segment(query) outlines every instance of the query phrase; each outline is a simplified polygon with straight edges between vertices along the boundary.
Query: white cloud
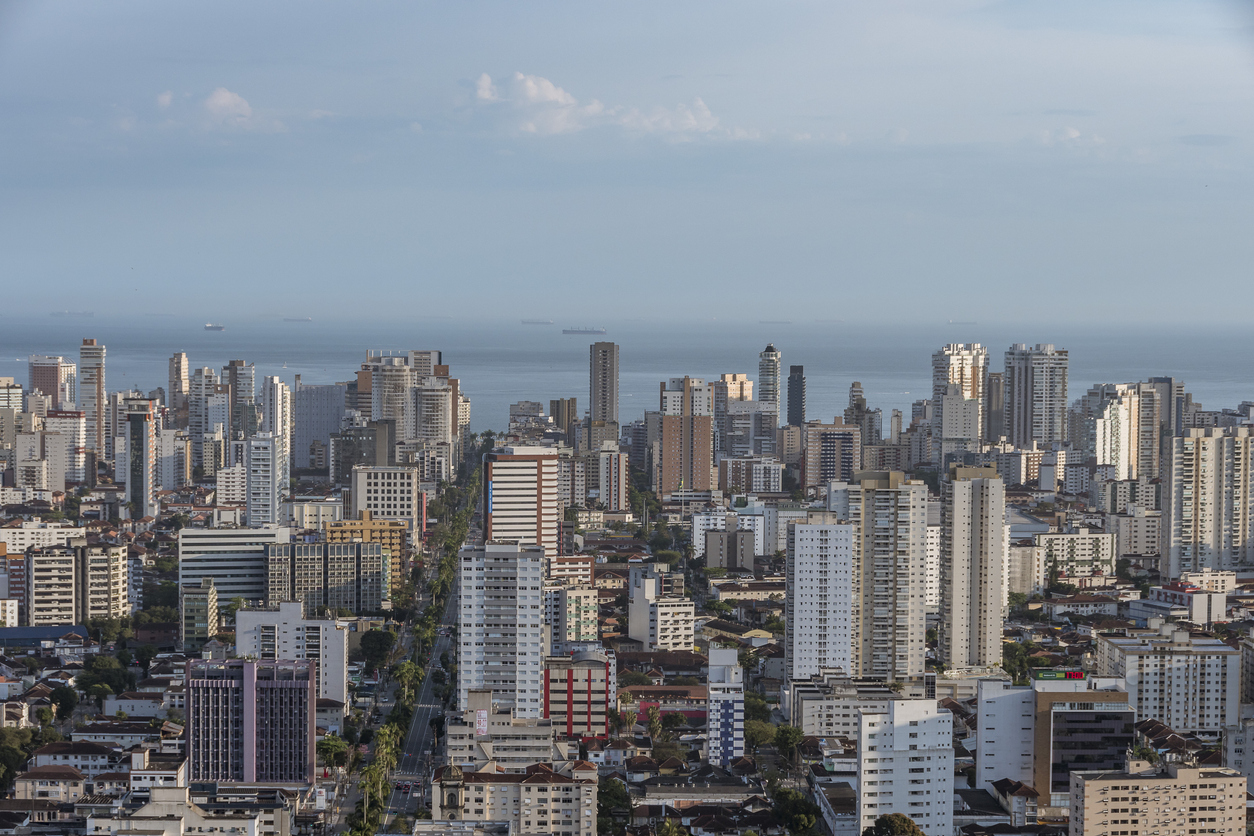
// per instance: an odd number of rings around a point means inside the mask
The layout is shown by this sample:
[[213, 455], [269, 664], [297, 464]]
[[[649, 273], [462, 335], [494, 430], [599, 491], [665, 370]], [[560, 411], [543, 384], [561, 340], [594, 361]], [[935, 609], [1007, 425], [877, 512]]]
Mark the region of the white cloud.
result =
[[156, 101], [159, 107], [163, 108], [167, 108], [171, 105], [173, 97], [172, 91], [166, 91], [161, 93], [156, 97]]
[[665, 135], [679, 140], [704, 135], [716, 135], [726, 138], [745, 139], [758, 137], [755, 131], [722, 128], [719, 119], [699, 97], [690, 104], [679, 104], [672, 108], [658, 107], [647, 110], [622, 106], [608, 106], [594, 98], [582, 104], [573, 94], [544, 77], [515, 72], [507, 84], [500, 89], [485, 72], [476, 82], [476, 97], [480, 104], [503, 108], [511, 130], [541, 135], [572, 133], [598, 127], [615, 127], [632, 132]]
[[265, 118], [255, 113], [249, 102], [240, 95], [219, 86], [202, 102], [204, 111], [213, 127], [226, 129], [273, 131], [281, 131], [285, 129], [284, 125], [276, 120]]

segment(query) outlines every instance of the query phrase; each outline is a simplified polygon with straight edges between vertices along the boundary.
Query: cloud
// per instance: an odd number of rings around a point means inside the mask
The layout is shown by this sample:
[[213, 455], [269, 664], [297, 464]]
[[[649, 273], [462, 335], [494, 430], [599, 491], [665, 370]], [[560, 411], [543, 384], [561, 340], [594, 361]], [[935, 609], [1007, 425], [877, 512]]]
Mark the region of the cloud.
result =
[[163, 108], [167, 108], [171, 105], [173, 98], [172, 91], [166, 91], [161, 93], [156, 97], [156, 101], [159, 107]]
[[724, 138], [743, 139], [757, 138], [758, 133], [738, 128], [730, 129], [722, 127], [719, 120], [701, 98], [695, 98], [691, 104], [681, 103], [672, 108], [656, 107], [647, 110], [634, 107], [606, 105], [597, 99], [580, 102], [573, 94], [544, 77], [515, 72], [506, 84], [498, 87], [486, 72], [476, 81], [476, 98], [481, 105], [500, 109], [511, 130], [540, 135], [567, 134], [600, 127], [615, 127], [629, 132], [663, 135], [676, 139], [688, 139], [703, 135], [717, 135]]
[[219, 86], [202, 103], [203, 109], [212, 126], [221, 129], [279, 131], [285, 129], [282, 123], [276, 120], [265, 118], [255, 113], [249, 102], [240, 95]]

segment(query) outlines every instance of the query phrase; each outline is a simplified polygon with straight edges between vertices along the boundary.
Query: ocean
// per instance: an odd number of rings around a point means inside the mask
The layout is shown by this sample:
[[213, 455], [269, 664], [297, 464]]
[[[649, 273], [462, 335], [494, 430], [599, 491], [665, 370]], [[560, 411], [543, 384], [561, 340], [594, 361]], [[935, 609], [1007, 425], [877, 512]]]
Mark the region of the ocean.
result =
[[[547, 405], [550, 398], [576, 397], [581, 413], [588, 403], [588, 344], [599, 339], [620, 344], [620, 421], [626, 423], [657, 407], [659, 381], [686, 374], [715, 380], [720, 373], [746, 373], [756, 381], [758, 354], [770, 342], [781, 352], [785, 378], [790, 364], [804, 365], [807, 378], [807, 417], [829, 421], [845, 410], [850, 383], [861, 381], [869, 404], [884, 410], [902, 409], [908, 424], [911, 402], [931, 395], [931, 353], [948, 342], [980, 342], [989, 348], [993, 370], [1001, 369], [1003, 352], [1013, 343], [1051, 343], [1070, 351], [1069, 398], [1073, 400], [1095, 383], [1128, 382], [1164, 375], [1182, 378], [1195, 399], [1208, 408], [1232, 407], [1254, 397], [1254, 345], [1249, 328], [1146, 325], [847, 324], [839, 321], [756, 322], [734, 321], [665, 322], [600, 320], [595, 322], [524, 325], [518, 320], [477, 320], [470, 318], [416, 318], [408, 322], [335, 321], [287, 322], [277, 317], [228, 320], [224, 332], [205, 332], [203, 322], [185, 317], [116, 318], [35, 315], [20, 317], [0, 313], [0, 373], [27, 385], [27, 357], [32, 354], [60, 354], [76, 362], [82, 338], [95, 338], [107, 346], [107, 384], [110, 391], [132, 388], [147, 391], [167, 384], [167, 360], [176, 351], [186, 351], [192, 367], [221, 367], [234, 358], [256, 363], [258, 376], [278, 375], [290, 384], [298, 373], [307, 385], [349, 380], [369, 350], [439, 349], [472, 402], [472, 430], [504, 429], [510, 403], [530, 399]], [[605, 326], [605, 336], [562, 335], [562, 327]]]

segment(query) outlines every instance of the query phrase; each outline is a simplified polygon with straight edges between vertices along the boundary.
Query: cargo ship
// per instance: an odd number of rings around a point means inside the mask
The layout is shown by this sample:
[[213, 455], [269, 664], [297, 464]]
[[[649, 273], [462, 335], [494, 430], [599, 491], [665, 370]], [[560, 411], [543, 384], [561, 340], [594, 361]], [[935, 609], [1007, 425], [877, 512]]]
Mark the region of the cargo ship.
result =
[[528, 319], [524, 319], [520, 322], [525, 325], [550, 325], [554, 324], [552, 320]]
[[219, 324], [208, 323], [204, 325], [204, 330], [209, 331], [224, 331], [226, 326]]
[[607, 333], [605, 328], [586, 328], [571, 328], [563, 329], [563, 334], [568, 335], [603, 335]]

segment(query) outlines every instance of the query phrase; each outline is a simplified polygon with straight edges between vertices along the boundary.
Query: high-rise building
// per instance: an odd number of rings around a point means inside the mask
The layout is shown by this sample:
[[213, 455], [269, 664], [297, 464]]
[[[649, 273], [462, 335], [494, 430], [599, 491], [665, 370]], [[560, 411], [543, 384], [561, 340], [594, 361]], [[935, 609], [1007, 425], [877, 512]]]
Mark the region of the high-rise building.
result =
[[862, 446], [879, 444], [882, 438], [882, 409], [870, 409], [867, 404], [861, 382], [856, 381], [851, 384], [849, 395], [849, 405], [844, 412], [844, 423], [850, 425], [859, 427], [860, 432]]
[[190, 389], [190, 374], [187, 353], [179, 352], [172, 355], [168, 362], [167, 406], [172, 412], [173, 428], [186, 429], [187, 425], [188, 396]]
[[860, 710], [857, 740], [858, 761], [857, 830], [873, 827], [878, 817], [891, 814], [903, 814], [912, 819], [926, 836], [953, 836], [954, 759], [952, 713], [939, 707], [935, 700], [897, 700], [888, 702], [886, 711]]
[[47, 447], [52, 443], [48, 437], [54, 434], [59, 436], [60, 449], [59, 454], [63, 456], [64, 478], [66, 482], [95, 484], [94, 478], [95, 473], [89, 470], [89, 461], [87, 445], [87, 426], [84, 412], [60, 410], [61, 411], [49, 411], [44, 420], [45, 455], [48, 455]]
[[497, 770], [467, 771], [453, 765], [438, 767], [433, 776], [431, 815], [441, 829], [430, 832], [449, 833], [451, 828], [439, 822], [457, 820], [459, 826], [485, 824], [480, 828], [454, 832], [477, 833], [516, 833], [520, 836], [540, 836], [544, 834], [560, 834], [564, 836], [594, 836], [597, 832], [597, 770], [591, 763], [577, 762], [565, 767], [565, 773], [559, 773], [545, 763], [534, 763], [526, 768], [525, 774], [503, 774]]
[[522, 544], [515, 540], [487, 539], [483, 547], [465, 547], [460, 551], [458, 680], [459, 704], [466, 705], [471, 690], [491, 689], [495, 703], [513, 708], [518, 717], [540, 717], [543, 709], [543, 662], [549, 651], [543, 616], [543, 583], [546, 559], [545, 549], [533, 543]]
[[[410, 554], [410, 531], [408, 521], [400, 519], [376, 518], [370, 510], [360, 510], [355, 518], [330, 521], [324, 524], [324, 536], [329, 543], [356, 543], [377, 544], [382, 550], [385, 574], [388, 579], [383, 586], [383, 601], [389, 597], [389, 590], [398, 590], [407, 580], [406, 562]], [[415, 531], [425, 530], [425, 521], [422, 528]]]
[[589, 416], [592, 421], [619, 422], [619, 347], [611, 342], [597, 342], [590, 345], [589, 353], [590, 385], [590, 409]]
[[977, 400], [966, 398], [957, 384], [950, 384], [939, 398], [940, 408], [938, 412], [941, 416], [939, 423], [935, 423], [935, 412], [933, 427], [933, 450], [938, 453], [940, 465], [947, 466], [955, 456], [960, 457], [965, 453], [979, 453], [981, 448], [980, 437], [981, 431], [981, 403]]
[[985, 390], [988, 365], [988, 350], [980, 344], [947, 344], [932, 355], [932, 373], [933, 435], [938, 438], [942, 437], [941, 430], [944, 418], [944, 405], [941, 398], [948, 393], [950, 385], [958, 387], [957, 395], [963, 400], [975, 402], [975, 441], [978, 446], [984, 428], [986, 396]]
[[788, 524], [786, 563], [785, 626], [785, 667], [788, 680], [806, 679], [826, 669], [838, 668], [851, 675], [856, 675], [855, 658], [856, 637], [859, 626], [855, 616], [854, 584], [856, 567], [854, 527], [836, 516], [822, 512], [810, 512], [806, 522]]
[[253, 602], [266, 601], [269, 571], [266, 546], [290, 543], [291, 529], [282, 527], [201, 529], [182, 528], [178, 534], [179, 586], [200, 586], [203, 578], [213, 578], [223, 606], [238, 597]]
[[598, 455], [599, 473], [599, 492], [600, 501], [607, 511], [618, 512], [631, 510], [628, 491], [630, 484], [628, 454], [603, 449]]
[[323, 452], [329, 448], [331, 436], [339, 432], [346, 413], [347, 384], [305, 385], [299, 374], [295, 376], [295, 387], [292, 393], [292, 435], [291, 468], [311, 468], [319, 466], [315, 463], [315, 444], [321, 445]]
[[22, 387], [11, 377], [0, 377], [0, 410], [12, 410], [15, 414], [24, 411], [24, 393]]
[[260, 432], [248, 438], [245, 443], [245, 461], [247, 492], [245, 511], [248, 524], [253, 527], [280, 524], [280, 506], [288, 485], [287, 476], [282, 469], [282, 441], [270, 432]]
[[1091, 461], [1107, 478], [1116, 480], [1157, 479], [1160, 475], [1160, 435], [1159, 394], [1152, 384], [1138, 383], [1134, 384], [1096, 384], [1072, 406], [1069, 417], [1069, 434], [1074, 455], [1082, 462]]
[[225, 439], [230, 423], [230, 408], [229, 387], [222, 384], [215, 369], [207, 367], [195, 369], [190, 380], [188, 394], [188, 428], [193, 448], [193, 467], [204, 467], [208, 476], [217, 466], [205, 467], [204, 443], [205, 436], [214, 432], [216, 425], [220, 425]]
[[990, 371], [987, 376], [985, 386], [984, 411], [984, 426], [983, 439], [989, 443], [996, 444], [1006, 435], [1005, 412], [1005, 396], [1004, 373]]
[[25, 556], [25, 608], [27, 625], [32, 626], [67, 624], [81, 624], [91, 619], [122, 618], [131, 615], [130, 568], [126, 547], [106, 544], [90, 544], [85, 540], [73, 540], [65, 545], [31, 549]]
[[806, 423], [806, 379], [804, 373], [804, 367], [800, 365], [791, 365], [789, 375], [788, 386], [787, 425], [799, 427]]
[[144, 399], [127, 399], [126, 404], [125, 423], [120, 428], [122, 432], [114, 441], [115, 456], [114, 483], [125, 487], [125, 496], [131, 517], [137, 519], [147, 516], [158, 517], [160, 509], [156, 497], [158, 488], [159, 440], [160, 432], [155, 402]]
[[808, 488], [822, 485], [834, 480], [846, 482], [852, 480], [854, 472], [861, 467], [862, 453], [862, 442], [860, 428], [843, 423], [824, 424], [812, 422], [803, 426], [803, 485]]
[[1168, 520], [1165, 538], [1168, 559], [1167, 576], [1173, 579], [1188, 571], [1248, 569], [1254, 562], [1254, 489], [1254, 436], [1246, 426], [1229, 428], [1185, 429], [1171, 441], [1170, 454], [1166, 465], [1164, 513]]
[[[1197, 768], [1174, 762], [1155, 767], [1144, 761], [1105, 771], [1084, 769], [1069, 772], [1070, 819], [1069, 836], [1116, 832], [1113, 827], [1134, 822], [1135, 833], [1184, 834], [1190, 831], [1221, 836], [1240, 836], [1246, 832], [1247, 777], [1235, 770], [1213, 767]], [[1129, 798], [1137, 798], [1136, 807], [1127, 807]], [[1136, 810], [1135, 818], [1128, 819], [1129, 810]], [[1136, 796], [1127, 795], [1129, 788], [1135, 788]]]
[[1039, 344], [1031, 348], [1023, 344], [1014, 344], [1005, 354], [1005, 370], [1004, 374], [1006, 435], [1015, 447], [1028, 447], [1034, 441], [1041, 445], [1067, 440], [1067, 395], [1069, 355], [1066, 349], [1056, 349], [1053, 344]]
[[732, 373], [724, 373], [712, 385], [713, 411], [713, 422], [715, 449], [717, 453], [726, 453], [728, 449], [727, 444], [728, 429], [727, 424], [729, 402], [753, 401], [753, 383], [746, 374]]
[[99, 458], [104, 457], [106, 446], [106, 431], [105, 408], [108, 397], [106, 385], [105, 366], [106, 348], [94, 339], [84, 339], [81, 346], [78, 374], [78, 407], [84, 413], [87, 424], [87, 449]]
[[569, 646], [589, 642], [599, 642], [598, 621], [599, 598], [597, 588], [590, 583], [573, 583], [568, 579], [546, 580], [544, 587], [544, 620], [549, 632], [550, 651], [555, 655], [566, 653]]
[[940, 651], [945, 664], [955, 668], [999, 666], [1002, 660], [1002, 620], [1007, 601], [1007, 578], [1006, 573], [1008, 534], [1005, 522], [1005, 488], [995, 468], [966, 468], [954, 466], [943, 484], [943, 522], [940, 603]]
[[610, 691], [612, 675], [608, 655], [594, 651], [578, 651], [570, 655], [550, 656], [545, 659], [545, 680], [543, 717], [550, 719], [557, 732], [571, 738], [608, 738], [610, 734], [609, 709], [616, 706], [617, 694]]
[[315, 660], [318, 680], [317, 697], [348, 703], [347, 686], [348, 625], [328, 618], [306, 618], [304, 606], [300, 601], [288, 601], [260, 608], [240, 608], [235, 615], [236, 652], [239, 657], [266, 660]]
[[515, 540], [523, 544], [534, 544], [541, 547], [549, 558], [558, 556], [561, 515], [558, 504], [558, 454], [549, 447], [499, 447], [484, 455], [483, 499], [484, 519], [484, 538], [490, 540]]
[[352, 495], [351, 513], [355, 518], [367, 513], [375, 520], [394, 520], [404, 522], [418, 537], [425, 529], [427, 495], [421, 488], [422, 484], [417, 468], [409, 465], [388, 466], [354, 466], [352, 473]]
[[777, 426], [781, 405], [781, 354], [771, 343], [759, 355], [758, 401], [774, 406]]
[[828, 489], [828, 510], [853, 525], [853, 659], [850, 671], [855, 676], [868, 676], [903, 682], [921, 678], [924, 670], [927, 513], [927, 486], [921, 481], [907, 480], [901, 472], [858, 472], [855, 483], [832, 482]]
[[260, 432], [271, 434], [275, 439], [279, 463], [278, 471], [280, 480], [286, 485], [290, 477], [292, 457], [293, 397], [291, 389], [278, 376], [268, 376], [263, 379], [260, 394], [260, 420], [258, 428]]
[[555, 427], [569, 437], [573, 430], [574, 425], [578, 423], [577, 398], [550, 399], [550, 416]]
[[256, 373], [255, 366], [242, 360], [232, 360], [222, 369], [221, 378], [222, 383], [228, 386], [229, 410], [228, 438], [232, 440], [247, 439], [257, 430], [258, 421], [256, 406]]
[[361, 542], [359, 537], [355, 542], [276, 543], [265, 547], [266, 577], [264, 600], [273, 606], [288, 601], [300, 601], [308, 614], [313, 615], [345, 609], [360, 615], [380, 613], [390, 608], [390, 581], [391, 569], [389, 555], [378, 542]]
[[205, 577], [196, 585], [180, 587], [180, 645], [187, 653], [196, 653], [218, 633], [220, 623], [219, 610], [220, 604], [216, 587], [212, 578]]
[[978, 681], [977, 704], [980, 719], [976, 760], [976, 788], [991, 790], [994, 783], [1004, 780], [1015, 781], [1031, 787], [1039, 794], [1038, 813], [1067, 815], [1070, 772], [1080, 768], [1112, 769], [1123, 763], [1134, 742], [1134, 725], [1138, 716], [1117, 679], [1092, 676], [1084, 671], [1035, 669], [1028, 685], [1015, 686], [1004, 680], [989, 678]]
[[693, 601], [680, 595], [667, 594], [666, 579], [652, 564], [630, 566], [628, 594], [628, 631], [630, 638], [640, 642], [646, 652], [662, 650], [689, 650], [693, 649], [695, 608]]
[[1158, 719], [1178, 733], [1217, 737], [1224, 728], [1236, 724], [1240, 715], [1241, 651], [1212, 636], [1192, 633], [1179, 625], [1167, 623], [1154, 630], [1134, 631], [1128, 635], [1098, 634], [1096, 643], [1097, 675], [1119, 678], [1138, 719]]
[[317, 686], [316, 662], [309, 660], [192, 660], [186, 662], [187, 769], [189, 781], [291, 783], [310, 784], [314, 781]]
[[664, 496], [680, 491], [709, 491], [713, 484], [713, 389], [704, 380], [685, 376], [660, 383], [659, 446], [655, 457], [654, 476], [655, 492]]
[[191, 483], [193, 455], [190, 435], [186, 430], [163, 429], [158, 432], [157, 443], [157, 453], [156, 482], [158, 490], [175, 490]]
[[738, 651], [734, 648], [710, 647], [707, 670], [707, 730], [708, 752], [707, 759], [710, 763], [726, 769], [732, 762], [745, 755], [744, 726], [744, 688], [743, 671], [738, 662]]
[[50, 410], [74, 410], [77, 399], [77, 371], [75, 363], [66, 361], [64, 357], [57, 356], [31, 355], [28, 362], [29, 378], [28, 393], [39, 392], [51, 399], [49, 406]]

